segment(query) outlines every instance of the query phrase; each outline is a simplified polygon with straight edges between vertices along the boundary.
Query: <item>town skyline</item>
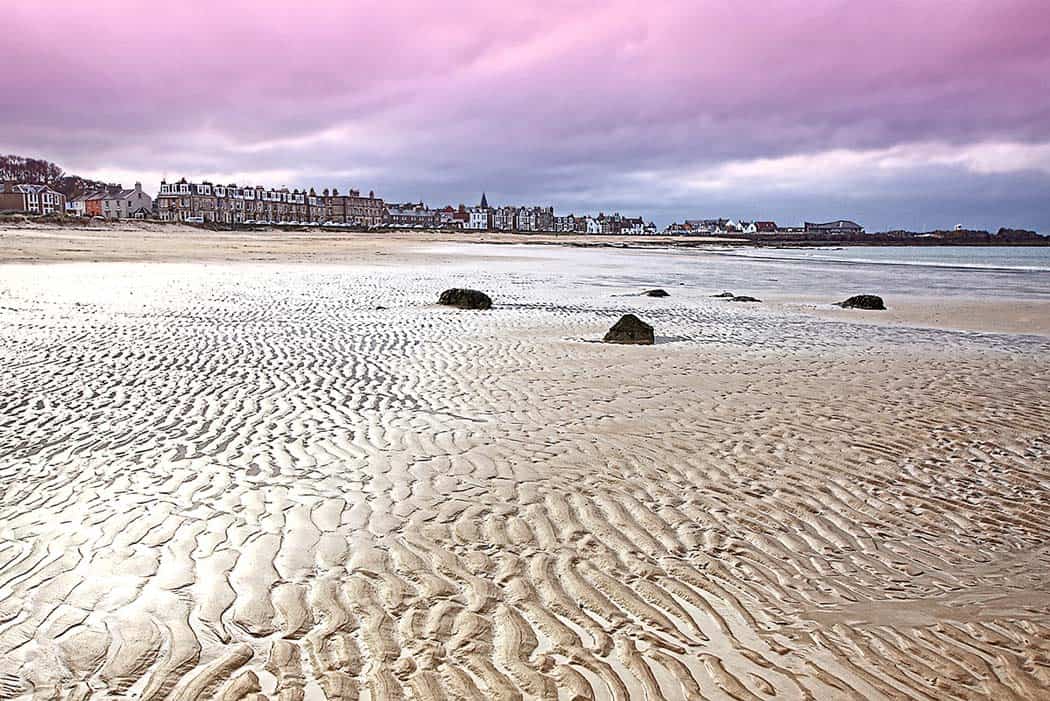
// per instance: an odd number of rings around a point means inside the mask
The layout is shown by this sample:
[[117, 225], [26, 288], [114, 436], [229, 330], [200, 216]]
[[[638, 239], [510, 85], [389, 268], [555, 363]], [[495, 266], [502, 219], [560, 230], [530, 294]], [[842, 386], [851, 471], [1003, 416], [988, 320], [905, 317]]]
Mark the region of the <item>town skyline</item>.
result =
[[688, 236], [752, 235], [756, 240], [815, 241], [830, 239], [843, 242], [882, 244], [945, 242], [966, 245], [1045, 245], [1049, 239], [1033, 230], [1000, 225], [997, 233], [959, 225], [922, 232], [899, 228], [871, 232], [852, 219], [792, 222], [736, 217], [688, 217], [660, 228], [651, 220], [618, 212], [556, 212], [553, 206], [533, 203], [491, 204], [483, 191], [478, 205], [436, 204], [432, 207], [424, 201], [386, 201], [372, 190], [365, 194], [355, 188], [323, 187], [295, 188], [190, 180], [162, 180], [155, 198], [150, 197], [138, 180], [130, 190], [120, 184], [85, 179], [48, 160], [14, 155], [0, 155], [0, 214], [65, 215], [78, 218], [143, 219], [229, 227], [250, 226], [329, 226], [373, 229], [390, 228], [464, 230], [527, 233], [564, 233], [643, 236], [669, 235]]
[[1050, 68], [1050, 7], [1038, 0], [915, 2], [876, 6], [832, 1], [716, 4], [673, 0], [653, 6], [624, 1], [512, 4], [457, 0], [439, 5], [405, 0], [374, 6], [319, 0], [295, 7], [237, 0], [218, 5], [189, 2], [164, 9], [163, 21], [128, 0], [101, 0], [88, 6], [52, 7], [18, 3], [5, 11], [7, 30], [0, 57], [12, 70], [0, 77], [0, 152], [40, 154], [90, 178], [125, 183], [158, 183], [163, 177], [303, 187], [337, 182], [387, 193], [391, 200], [470, 203], [482, 190], [498, 202], [542, 202], [564, 211], [638, 211], [661, 225], [706, 212], [789, 221], [854, 217], [872, 229], [1016, 226], [1050, 232], [1050, 98], [1043, 84]]
[[[647, 203], [620, 204], [613, 200], [581, 200], [576, 206], [563, 204], [561, 200], [525, 200], [526, 195], [516, 197], [499, 188], [483, 188], [476, 193], [452, 194], [444, 200], [423, 196], [386, 196], [388, 203], [424, 202], [437, 208], [448, 205], [472, 207], [481, 193], [500, 206], [534, 206], [551, 207], [560, 212], [595, 214], [627, 211], [636, 212], [662, 230], [676, 223], [701, 218], [729, 216], [744, 221], [774, 220], [789, 226], [801, 226], [807, 221], [821, 221], [848, 218], [869, 223], [866, 228], [871, 231], [912, 230], [944, 230], [959, 226], [971, 229], [995, 229], [1003, 225], [1050, 234], [1050, 218], [992, 214], [974, 211], [972, 202], [960, 201], [954, 215], [939, 216], [921, 213], [923, 198], [916, 195], [910, 203], [898, 202], [891, 210], [875, 205], [859, 205], [847, 199], [807, 196], [766, 209], [754, 201], [749, 206], [732, 196], [718, 196], [678, 203], [669, 208], [652, 203], [642, 212]], [[310, 177], [301, 185], [260, 181], [247, 172], [233, 173], [231, 177], [221, 175], [192, 177], [163, 174], [155, 181], [149, 180], [154, 175], [149, 171], [144, 175], [135, 171], [93, 170], [89, 168], [77, 173], [97, 180], [124, 185], [130, 182], [142, 182], [145, 190], [157, 194], [161, 182], [186, 178], [192, 182], [229, 183], [293, 190], [324, 189], [312, 183], [323, 181]], [[344, 178], [339, 188], [354, 189], [353, 180]]]

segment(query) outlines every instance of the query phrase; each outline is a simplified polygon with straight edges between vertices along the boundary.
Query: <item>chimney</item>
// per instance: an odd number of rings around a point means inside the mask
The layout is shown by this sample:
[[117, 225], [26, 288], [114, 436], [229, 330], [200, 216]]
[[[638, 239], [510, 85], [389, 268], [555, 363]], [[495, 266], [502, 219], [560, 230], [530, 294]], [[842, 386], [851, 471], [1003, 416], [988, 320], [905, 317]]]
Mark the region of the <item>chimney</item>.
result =
[[141, 182], [136, 182], [135, 185], [135, 191], [137, 192], [141, 192], [142, 190], [142, 186]]

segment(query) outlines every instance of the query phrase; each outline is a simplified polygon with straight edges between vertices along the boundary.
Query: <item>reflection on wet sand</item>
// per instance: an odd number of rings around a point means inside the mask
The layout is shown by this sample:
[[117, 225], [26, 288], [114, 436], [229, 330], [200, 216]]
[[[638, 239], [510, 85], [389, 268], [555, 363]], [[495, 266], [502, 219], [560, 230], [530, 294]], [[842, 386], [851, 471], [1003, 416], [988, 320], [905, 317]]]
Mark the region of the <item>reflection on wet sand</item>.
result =
[[[1050, 439], [1050, 341], [1034, 336], [982, 335], [826, 320], [709, 298], [710, 290], [673, 290], [668, 299], [617, 296], [526, 269], [523, 262], [491, 260], [468, 280], [453, 267], [402, 265], [367, 268], [308, 266], [75, 265], [4, 269], [0, 292], [0, 698], [446, 699], [749, 699], [1044, 698], [1050, 694], [1050, 494], [1046, 488]], [[592, 344], [626, 311], [650, 321], [667, 342], [648, 347]], [[492, 293], [497, 307], [486, 313], [434, 306], [439, 290], [466, 282]]]

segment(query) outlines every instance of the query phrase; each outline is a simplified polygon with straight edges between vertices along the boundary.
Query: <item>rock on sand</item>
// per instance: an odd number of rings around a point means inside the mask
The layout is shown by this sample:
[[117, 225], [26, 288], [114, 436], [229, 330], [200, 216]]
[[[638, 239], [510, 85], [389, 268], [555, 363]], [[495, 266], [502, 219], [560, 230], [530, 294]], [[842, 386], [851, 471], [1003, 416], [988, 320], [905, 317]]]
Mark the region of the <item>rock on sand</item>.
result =
[[483, 310], [490, 309], [492, 305], [492, 299], [486, 294], [477, 290], [461, 288], [451, 288], [442, 292], [439, 298], [438, 303], [442, 305], [453, 306], [462, 309], [479, 309]]
[[604, 336], [603, 341], [609, 343], [647, 345], [654, 345], [654, 332], [653, 327], [632, 314], [626, 314], [619, 319]]
[[886, 310], [882, 297], [875, 295], [864, 294], [852, 296], [841, 302], [834, 303], [838, 306], [848, 309]]

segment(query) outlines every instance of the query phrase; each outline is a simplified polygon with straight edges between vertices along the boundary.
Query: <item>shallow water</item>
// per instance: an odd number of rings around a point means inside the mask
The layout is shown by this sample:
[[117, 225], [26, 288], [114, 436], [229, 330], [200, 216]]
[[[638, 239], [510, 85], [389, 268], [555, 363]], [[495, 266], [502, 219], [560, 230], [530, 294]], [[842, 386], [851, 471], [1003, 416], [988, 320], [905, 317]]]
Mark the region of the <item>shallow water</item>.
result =
[[[501, 265], [507, 269], [554, 274], [563, 282], [616, 287], [683, 287], [715, 293], [726, 289], [741, 294], [765, 292], [805, 296], [826, 296], [831, 302], [853, 294], [938, 296], [962, 299], [978, 299], [991, 296], [1018, 299], [1050, 299], [1050, 248], [969, 248], [953, 247], [925, 248], [911, 247], [855, 248], [838, 250], [764, 249], [738, 249], [711, 251], [661, 249], [657, 251], [578, 248], [524, 245], [449, 244], [425, 249], [457, 259], [467, 264], [473, 259], [494, 257], [511, 259]], [[478, 263], [474, 269], [484, 271], [486, 264]]]

